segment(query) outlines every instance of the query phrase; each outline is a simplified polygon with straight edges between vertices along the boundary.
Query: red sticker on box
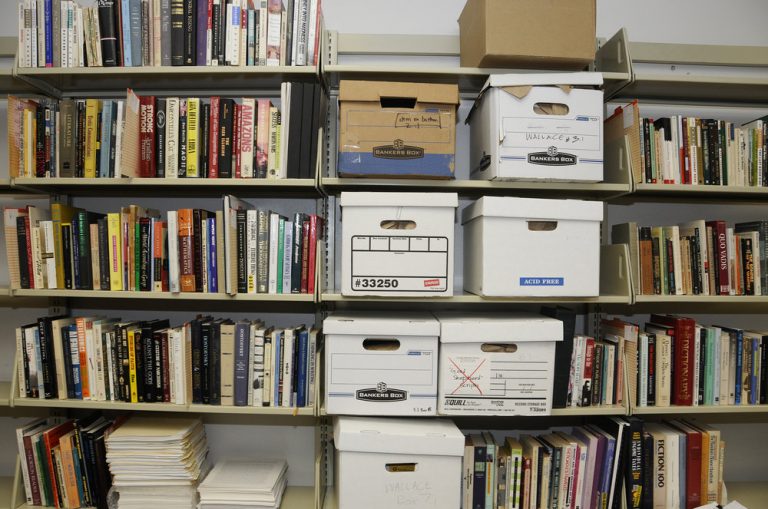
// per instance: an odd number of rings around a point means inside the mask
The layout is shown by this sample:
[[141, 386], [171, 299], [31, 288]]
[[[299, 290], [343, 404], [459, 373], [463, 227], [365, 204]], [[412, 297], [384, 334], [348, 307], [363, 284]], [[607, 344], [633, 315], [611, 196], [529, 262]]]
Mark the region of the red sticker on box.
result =
[[440, 286], [441, 282], [440, 283], [440, 279], [427, 279], [423, 281], [424, 287], [433, 287]]

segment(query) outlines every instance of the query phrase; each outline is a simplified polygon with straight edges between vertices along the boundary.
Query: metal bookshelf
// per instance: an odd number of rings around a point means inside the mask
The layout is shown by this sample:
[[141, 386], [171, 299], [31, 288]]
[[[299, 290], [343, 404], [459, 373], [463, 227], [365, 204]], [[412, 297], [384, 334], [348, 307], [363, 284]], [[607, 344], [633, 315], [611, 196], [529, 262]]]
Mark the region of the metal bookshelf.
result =
[[241, 294], [231, 295], [223, 293], [201, 293], [183, 292], [179, 293], [161, 292], [155, 292], [83, 290], [53, 289], [20, 289], [11, 291], [14, 297], [38, 297], [61, 298], [105, 299], [189, 301], [260, 302], [314, 303], [314, 296], [310, 294]]
[[700, 405], [698, 406], [678, 406], [658, 407], [654, 406], [638, 407], [634, 407], [632, 411], [632, 415], [703, 415], [726, 414], [764, 414], [768, 413], [768, 405]]

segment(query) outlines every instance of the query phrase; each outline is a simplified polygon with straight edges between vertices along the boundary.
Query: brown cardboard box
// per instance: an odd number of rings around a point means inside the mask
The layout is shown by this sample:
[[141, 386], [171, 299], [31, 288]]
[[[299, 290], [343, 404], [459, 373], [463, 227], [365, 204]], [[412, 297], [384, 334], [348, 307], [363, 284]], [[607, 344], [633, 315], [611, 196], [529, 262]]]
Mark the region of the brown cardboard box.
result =
[[459, 102], [458, 86], [454, 85], [417, 83], [351, 81], [345, 80], [340, 83], [339, 143], [338, 174], [342, 176], [453, 178], [455, 163], [456, 110]]
[[596, 11], [595, 0], [468, 0], [459, 18], [461, 65], [467, 67], [582, 69], [594, 60], [596, 31]]

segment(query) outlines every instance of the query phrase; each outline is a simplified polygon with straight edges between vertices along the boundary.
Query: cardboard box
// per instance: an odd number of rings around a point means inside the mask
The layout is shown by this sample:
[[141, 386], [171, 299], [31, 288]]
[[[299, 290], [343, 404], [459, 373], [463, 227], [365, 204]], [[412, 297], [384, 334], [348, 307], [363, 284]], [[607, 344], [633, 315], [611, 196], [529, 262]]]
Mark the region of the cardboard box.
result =
[[484, 296], [569, 297], [599, 296], [600, 233], [600, 222], [603, 218], [603, 202], [505, 197], [482, 197], [463, 210], [462, 222], [464, 229], [464, 290]]
[[372, 415], [435, 415], [437, 399], [437, 366], [439, 323], [431, 314], [400, 312], [395, 314], [367, 313], [335, 314], [325, 319], [323, 325], [325, 337], [326, 409], [327, 414]]
[[438, 313], [437, 317], [441, 325], [438, 392], [438, 413], [446, 415], [503, 415], [508, 416], [549, 415], [551, 410], [554, 367], [555, 342], [562, 340], [563, 326], [560, 320], [529, 313], [507, 314], [503, 315]]
[[338, 174], [342, 177], [388, 177], [453, 178], [455, 163], [456, 112], [459, 101], [458, 85], [444, 84], [350, 81], [341, 80], [339, 92], [339, 139]]
[[515, 74], [491, 75], [481, 91], [466, 121], [470, 126], [470, 168], [472, 179], [501, 180], [585, 181], [594, 182], [603, 181], [603, 92], [593, 87], [602, 83], [601, 73], [554, 73], [550, 74]]
[[342, 294], [372, 296], [453, 296], [454, 221], [458, 198], [456, 193], [380, 193], [368, 192], [356, 193], [342, 192], [340, 202], [342, 213]]
[[468, 67], [566, 69], [578, 70], [583, 69], [594, 60], [596, 49], [596, 0], [468, 0], [459, 18], [461, 66]]
[[339, 417], [335, 419], [333, 433], [336, 452], [334, 477], [338, 509], [391, 509], [395, 507], [406, 507], [414, 509], [457, 509], [461, 506], [462, 462], [465, 439], [460, 430], [450, 420], [434, 419], [427, 420]]

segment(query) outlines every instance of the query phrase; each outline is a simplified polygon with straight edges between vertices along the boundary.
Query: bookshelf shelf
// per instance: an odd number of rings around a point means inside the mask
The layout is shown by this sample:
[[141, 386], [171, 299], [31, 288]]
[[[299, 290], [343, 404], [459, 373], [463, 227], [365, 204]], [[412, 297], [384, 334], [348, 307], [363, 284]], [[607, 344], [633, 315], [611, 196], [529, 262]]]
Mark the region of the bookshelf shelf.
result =
[[325, 499], [323, 505], [323, 509], [338, 509], [338, 504], [334, 490], [331, 486], [326, 491]]
[[657, 304], [661, 303], [672, 304], [712, 304], [729, 305], [752, 304], [768, 305], [768, 296], [759, 295], [755, 296], [750, 295], [734, 296], [690, 295], [637, 295], [635, 298], [635, 304]]
[[552, 409], [551, 416], [585, 416], [583, 417], [595, 416], [628, 415], [628, 409], [623, 405], [605, 405], [599, 406], [578, 407], [572, 408]]
[[11, 402], [11, 382], [7, 382], [3, 381], [4, 382], [0, 382], [0, 407], [5, 407], [10, 406]]
[[16, 178], [10, 183], [13, 189], [29, 191], [40, 193], [92, 196], [168, 196], [170, 192], [177, 196], [214, 196], [233, 193], [249, 196], [316, 197], [318, 193], [314, 179], [228, 179], [178, 178], [174, 179], [154, 178]]
[[632, 410], [633, 415], [672, 415], [683, 414], [687, 415], [694, 414], [745, 414], [768, 413], [768, 405], [708, 405], [706, 406], [680, 406], [658, 407], [634, 407]]
[[97, 67], [75, 68], [14, 68], [14, 76], [25, 80], [33, 86], [38, 85], [42, 88], [52, 89], [64, 95], [75, 94], [79, 96], [101, 93], [105, 94], [122, 92], [129, 87], [141, 91], [174, 92], [179, 90], [180, 81], [186, 89], [217, 94], [224, 90], [230, 93], [237, 90], [246, 91], [250, 94], [271, 90], [279, 90], [281, 83], [285, 81], [311, 81], [319, 79], [319, 69], [315, 66], [219, 66], [215, 67], [199, 66], [166, 66], [164, 67]]
[[40, 91], [26, 82], [15, 77], [12, 67], [5, 67], [0, 69], [0, 94], [6, 94], [25, 95], [37, 93]]
[[187, 406], [187, 410], [193, 413], [216, 414], [258, 415], [273, 416], [284, 416], [288, 417], [297, 416], [315, 416], [315, 411], [314, 407], [291, 408], [275, 407], [247, 407], [206, 405], [195, 404]]
[[7, 477], [3, 476], [5, 477], [0, 477], [0, 509], [12, 509], [12, 491], [13, 487], [14, 479], [13, 477]]
[[768, 187], [722, 186], [671, 184], [647, 184], [641, 183], [636, 185], [635, 191], [629, 197], [634, 198], [645, 198], [649, 199], [656, 198], [666, 199], [672, 197], [707, 200], [709, 202], [714, 201], [739, 201], [752, 199], [757, 200], [764, 200], [768, 195]]
[[41, 289], [22, 289], [13, 291], [13, 297], [48, 297], [102, 299], [139, 299], [179, 301], [216, 301], [233, 302], [237, 301], [270, 302], [312, 303], [314, 299], [313, 294], [243, 294], [231, 295], [223, 293], [197, 293], [185, 292], [181, 293], [155, 292], [110, 291], [88, 290]]
[[740, 103], [749, 104], [763, 104], [768, 103], [768, 74], [755, 76], [747, 75], [734, 76], [704, 75], [687, 72], [663, 73], [636, 71], [633, 80], [615, 97], [638, 99], [683, 102], [700, 102], [726, 104]]
[[448, 297], [393, 297], [345, 296], [338, 293], [321, 293], [320, 302], [333, 302], [378, 303], [421, 303], [429, 305], [439, 304], [460, 305], [507, 304], [539, 304], [560, 303], [583, 304], [629, 304], [628, 296], [615, 295], [594, 297], [484, 297], [468, 293], [458, 294]]
[[765, 506], [766, 497], [768, 496], [768, 482], [764, 481], [748, 482], [726, 482], [727, 493], [729, 501], [739, 501], [744, 507], [751, 508], [757, 508]]
[[286, 490], [280, 506], [283, 509], [315, 509], [315, 490], [313, 487], [297, 486], [289, 486]]

